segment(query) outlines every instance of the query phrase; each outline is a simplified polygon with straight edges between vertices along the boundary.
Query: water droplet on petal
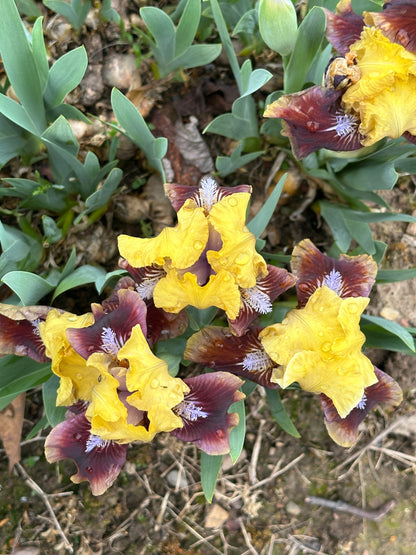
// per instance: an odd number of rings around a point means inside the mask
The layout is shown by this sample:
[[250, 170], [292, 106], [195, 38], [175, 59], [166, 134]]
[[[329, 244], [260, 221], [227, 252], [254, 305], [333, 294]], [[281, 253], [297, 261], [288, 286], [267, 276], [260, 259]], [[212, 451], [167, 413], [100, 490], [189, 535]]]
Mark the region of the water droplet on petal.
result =
[[83, 379], [83, 375], [81, 373], [77, 373], [76, 375], [76, 379], [78, 380], [82, 380]]
[[313, 133], [317, 131], [318, 131], [319, 127], [319, 123], [314, 121], [310, 121], [306, 122], [306, 127], [309, 131]]
[[230, 196], [228, 202], [230, 206], [235, 207], [238, 203], [236, 199], [232, 196]]
[[90, 466], [88, 466], [84, 469], [90, 474], [93, 472], [93, 468]]
[[194, 242], [193, 245], [194, 248], [199, 251], [200, 250], [202, 250], [203, 246], [204, 246], [202, 242], [197, 240], [197, 241]]
[[150, 386], [153, 388], [157, 388], [159, 385], [159, 380], [157, 379], [152, 379], [150, 383]]
[[74, 440], [79, 442], [82, 438], [82, 435], [79, 433], [77, 432], [73, 434], [73, 438]]
[[322, 344], [321, 349], [324, 352], [329, 352], [331, 349], [331, 344], [330, 342], [326, 342]]
[[307, 292], [309, 288], [308, 284], [306, 283], [302, 283], [298, 284], [298, 286], [299, 290], [303, 292]]
[[248, 263], [250, 258], [248, 254], [244, 253], [240, 253], [235, 260], [236, 264], [240, 265], [244, 265]]
[[348, 311], [352, 314], [354, 314], [358, 312], [358, 308], [356, 304], [349, 304], [348, 309]]
[[219, 439], [223, 439], [225, 437], [225, 433], [224, 430], [221, 429], [217, 429], [215, 433], [218, 438]]

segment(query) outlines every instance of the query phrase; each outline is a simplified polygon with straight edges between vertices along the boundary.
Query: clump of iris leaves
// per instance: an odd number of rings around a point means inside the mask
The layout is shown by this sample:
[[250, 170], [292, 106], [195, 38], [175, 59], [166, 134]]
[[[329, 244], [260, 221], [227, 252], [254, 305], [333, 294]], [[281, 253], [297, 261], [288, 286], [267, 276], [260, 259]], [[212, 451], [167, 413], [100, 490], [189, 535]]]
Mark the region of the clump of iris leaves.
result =
[[[2, 0], [0, 11], [0, 52], [7, 78], [0, 87], [0, 166], [5, 167], [13, 159], [26, 166], [32, 166], [41, 161], [50, 167], [52, 180], [46, 180], [34, 170], [35, 180], [15, 177], [4, 178], [0, 184], [0, 197], [15, 197], [20, 199], [15, 209], [0, 208], [0, 216], [6, 215], [13, 225], [0, 223], [0, 278], [13, 292], [7, 303], [33, 305], [46, 298], [50, 305], [61, 294], [81, 285], [94, 284], [99, 294], [123, 274], [120, 269], [107, 273], [102, 267], [89, 264], [77, 267], [75, 249], [63, 266], [46, 272], [40, 270], [46, 249], [61, 240], [81, 221], [91, 224], [103, 215], [123, 183], [123, 173], [115, 156], [120, 134], [125, 135], [142, 150], [149, 166], [164, 179], [163, 159], [168, 147], [166, 138], [155, 138], [137, 109], [118, 89], [112, 89], [111, 102], [116, 121], [108, 122], [108, 160], [103, 166], [91, 150], [82, 161], [79, 156], [80, 147], [68, 121], [74, 118], [88, 123], [92, 120], [64, 99], [81, 83], [88, 64], [87, 54], [83, 46], [68, 51], [50, 66], [42, 28], [42, 13], [34, 0]], [[149, 5], [139, 10], [148, 31], [133, 29], [127, 33], [110, 0], [99, 3], [99, 17], [104, 24], [120, 24], [120, 33], [130, 44], [139, 62], [142, 57], [151, 58], [155, 81], [162, 78], [180, 79], [185, 70], [212, 63], [224, 50], [239, 93], [230, 112], [216, 117], [204, 131], [231, 138], [236, 146], [231, 155], [216, 157], [216, 174], [222, 179], [264, 154], [268, 146], [277, 145], [291, 157], [288, 141], [281, 134], [281, 123], [278, 119], [261, 120], [263, 106], [252, 96], [273, 77], [267, 69], [254, 68], [251, 59], [266, 48], [259, 31], [258, 8], [256, 0], [180, 0], [164, 10]], [[330, 254], [335, 257], [342, 252], [371, 254], [379, 264], [388, 245], [373, 238], [370, 223], [389, 221], [416, 222], [412, 216], [392, 212], [382, 197], [373, 190], [392, 190], [399, 176], [416, 173], [416, 146], [399, 139], [381, 141], [372, 153], [358, 159], [336, 156], [327, 151], [319, 151], [296, 163], [304, 175], [323, 180], [333, 188], [339, 201], [320, 200], [316, 207], [332, 232], [333, 240]], [[291, 51], [284, 59], [284, 90], [269, 95], [266, 105], [283, 93], [291, 93], [320, 82], [331, 55], [331, 46], [325, 38], [325, 16], [318, 0], [311, 0], [303, 8]], [[30, 433], [30, 438], [43, 428], [63, 420], [64, 409], [55, 407], [57, 378], [51, 374], [50, 365], [12, 356], [0, 358], [0, 411], [20, 393], [42, 384], [45, 415]], [[361, 322], [368, 346], [415, 354], [414, 329], [404, 328], [397, 323], [365, 315]], [[90, 0], [44, 0], [44, 6], [66, 18], [76, 34], [80, 32], [92, 6]], [[283, 177], [258, 215], [248, 225], [258, 239], [257, 245], [261, 250], [265, 244], [259, 237], [272, 216], [284, 183]], [[212, 498], [221, 458], [203, 454], [201, 469], [203, 488], [208, 499]], [[182, 361], [183, 339], [169, 340], [169, 349], [159, 346], [158, 356], [166, 359], [172, 372], [177, 372]], [[284, 410], [277, 391], [268, 397], [273, 417], [289, 433], [298, 437], [297, 430]], [[379, 270], [376, 282], [381, 283], [410, 279], [416, 276], [416, 268], [398, 270]], [[240, 424], [231, 435], [231, 457], [236, 461], [244, 443], [245, 429], [244, 414], [240, 414]], [[205, 325], [207, 314], [192, 310], [191, 324], [196, 331]], [[288, 263], [289, 255], [263, 253], [270, 263]], [[355, 0], [355, 12], [373, 8], [377, 1]], [[42, 229], [35, 228], [30, 221], [36, 211], [41, 213]], [[235, 53], [232, 38], [239, 43], [241, 64]], [[326, 8], [335, 9], [336, 0], [324, 1]], [[281, 317], [288, 308], [282, 306]]]

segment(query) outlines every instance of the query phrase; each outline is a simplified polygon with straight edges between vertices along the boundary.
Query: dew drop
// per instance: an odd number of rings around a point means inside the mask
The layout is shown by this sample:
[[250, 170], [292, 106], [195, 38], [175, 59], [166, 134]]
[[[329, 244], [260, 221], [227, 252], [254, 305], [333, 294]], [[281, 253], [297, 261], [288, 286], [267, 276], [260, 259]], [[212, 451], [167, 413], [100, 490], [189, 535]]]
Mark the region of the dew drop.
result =
[[236, 199], [232, 196], [231, 196], [228, 201], [229, 205], [233, 207], [234, 207], [238, 204]]
[[76, 441], [80, 442], [82, 438], [82, 436], [79, 432], [73, 434], [73, 439]]
[[202, 242], [197, 240], [193, 244], [194, 249], [199, 251], [200, 250], [202, 249], [204, 245], [203, 244]]
[[319, 127], [319, 123], [317, 122], [312, 121], [308, 121], [307, 123], [306, 121], [306, 127], [309, 131], [313, 133], [317, 131], [318, 131]]
[[303, 292], [307, 292], [309, 288], [308, 284], [306, 283], [300, 283], [298, 286], [299, 290]]
[[77, 380], [81, 380], [83, 379], [83, 375], [81, 373], [77, 373], [76, 376]]
[[326, 342], [322, 344], [321, 349], [324, 352], [329, 352], [331, 349], [331, 344], [330, 342]]
[[244, 265], [248, 263], [250, 258], [248, 254], [244, 253], [240, 253], [235, 260], [236, 264], [240, 265]]
[[93, 468], [90, 466], [88, 466], [84, 469], [90, 474], [93, 472]]
[[208, 350], [208, 348], [207, 347], [203, 345], [199, 345], [197, 349], [202, 353], [206, 353]]
[[357, 304], [350, 304], [348, 307], [348, 309], [349, 313], [353, 314], [357, 313], [358, 309], [356, 305]]
[[157, 388], [159, 385], [159, 380], [155, 378], [151, 380], [150, 385], [153, 388]]
[[218, 439], [223, 439], [225, 437], [225, 433], [224, 430], [220, 429], [217, 429], [215, 433]]

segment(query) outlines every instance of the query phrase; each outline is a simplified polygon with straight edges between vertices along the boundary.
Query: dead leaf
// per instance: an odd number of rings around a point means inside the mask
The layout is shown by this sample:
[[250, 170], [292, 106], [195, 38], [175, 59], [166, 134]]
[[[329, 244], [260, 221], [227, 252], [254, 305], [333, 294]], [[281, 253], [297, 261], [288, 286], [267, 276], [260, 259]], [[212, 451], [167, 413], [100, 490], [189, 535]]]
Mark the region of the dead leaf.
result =
[[185, 161], [196, 167], [203, 173], [211, 173], [214, 169], [214, 163], [207, 145], [204, 140], [198, 128], [198, 121], [196, 117], [190, 115], [189, 123], [184, 124], [180, 118], [175, 124], [176, 136], [176, 144]]
[[20, 457], [21, 453], [20, 446], [21, 437], [24, 417], [25, 401], [25, 393], [22, 393], [0, 412], [0, 437], [2, 440], [6, 454], [9, 460], [9, 473], [15, 464], [20, 461]]

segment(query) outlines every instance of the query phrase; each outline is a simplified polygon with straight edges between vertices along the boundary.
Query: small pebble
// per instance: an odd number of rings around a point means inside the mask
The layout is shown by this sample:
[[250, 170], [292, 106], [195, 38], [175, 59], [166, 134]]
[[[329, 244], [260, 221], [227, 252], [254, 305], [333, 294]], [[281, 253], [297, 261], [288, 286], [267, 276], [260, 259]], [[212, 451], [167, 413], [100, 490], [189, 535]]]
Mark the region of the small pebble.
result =
[[[179, 471], [175, 469], [168, 473], [166, 478], [170, 486], [176, 487], [178, 479]], [[179, 485], [178, 483], [179, 488], [184, 488], [188, 486], [188, 482], [183, 472], [181, 475], [179, 479]]]
[[390, 307], [385, 307], [380, 311], [380, 315], [384, 318], [390, 321], [394, 321], [400, 317], [400, 313], [395, 309]]
[[297, 516], [301, 513], [301, 509], [295, 502], [291, 501], [289, 501], [286, 506], [285, 509], [288, 514], [293, 516]]

